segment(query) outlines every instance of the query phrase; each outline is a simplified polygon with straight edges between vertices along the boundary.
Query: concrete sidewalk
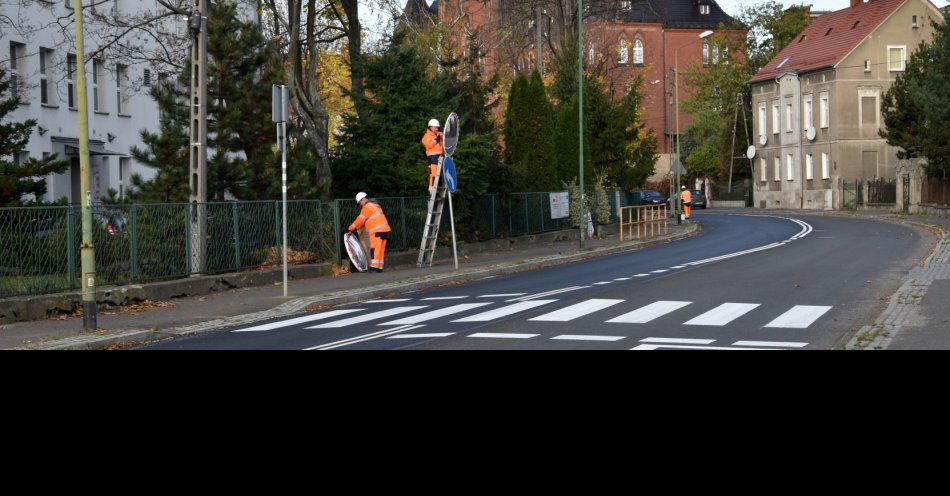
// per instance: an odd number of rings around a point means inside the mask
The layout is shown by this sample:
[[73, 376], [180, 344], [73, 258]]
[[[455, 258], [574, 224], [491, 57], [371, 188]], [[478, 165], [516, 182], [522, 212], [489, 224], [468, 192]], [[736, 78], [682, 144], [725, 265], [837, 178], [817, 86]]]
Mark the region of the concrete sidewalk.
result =
[[455, 270], [451, 259], [439, 259], [431, 269], [419, 269], [412, 265], [392, 267], [383, 273], [358, 273], [290, 281], [290, 297], [283, 298], [281, 285], [237, 289], [202, 296], [179, 298], [103, 311], [98, 316], [99, 331], [82, 332], [82, 317], [64, 316], [44, 320], [0, 325], [0, 349], [20, 348], [35, 349], [89, 349], [126, 346], [153, 340], [213, 331], [222, 328], [297, 313], [316, 308], [462, 282], [576, 261], [591, 257], [638, 249], [687, 237], [699, 232], [698, 224], [688, 223], [681, 226], [671, 225], [667, 235], [648, 240], [620, 241], [616, 226], [607, 226], [602, 239], [588, 240], [584, 251], [579, 249], [575, 230], [536, 236], [550, 241], [510, 244], [519, 249], [475, 253], [465, 256], [460, 254], [459, 271]]

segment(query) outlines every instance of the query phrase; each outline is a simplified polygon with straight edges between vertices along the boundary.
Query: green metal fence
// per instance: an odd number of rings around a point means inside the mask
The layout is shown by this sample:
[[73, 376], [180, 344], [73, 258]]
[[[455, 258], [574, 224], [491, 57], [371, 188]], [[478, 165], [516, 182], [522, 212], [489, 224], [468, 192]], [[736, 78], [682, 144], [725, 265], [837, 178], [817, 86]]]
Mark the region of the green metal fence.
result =
[[[192, 275], [189, 219], [201, 209], [207, 218], [206, 244], [207, 250], [205, 274], [212, 274], [279, 267], [281, 259], [281, 205], [279, 201], [245, 201], [190, 204], [95, 205], [93, 209], [93, 240], [96, 251], [97, 282], [100, 287], [170, 280]], [[79, 205], [54, 207], [0, 208], [0, 297], [51, 293], [79, 289], [81, 218]], [[360, 212], [354, 200], [316, 201], [288, 201], [288, 241], [289, 263], [295, 265], [341, 260], [342, 234]], [[571, 228], [573, 222], [571, 218], [552, 219], [548, 192], [483, 196], [472, 211], [473, 233], [478, 240], [532, 234]], [[393, 251], [419, 247], [427, 212], [428, 197], [378, 198], [393, 230], [388, 244]], [[618, 195], [620, 207], [634, 204], [635, 195], [611, 192], [607, 194], [613, 222], [617, 220]]]

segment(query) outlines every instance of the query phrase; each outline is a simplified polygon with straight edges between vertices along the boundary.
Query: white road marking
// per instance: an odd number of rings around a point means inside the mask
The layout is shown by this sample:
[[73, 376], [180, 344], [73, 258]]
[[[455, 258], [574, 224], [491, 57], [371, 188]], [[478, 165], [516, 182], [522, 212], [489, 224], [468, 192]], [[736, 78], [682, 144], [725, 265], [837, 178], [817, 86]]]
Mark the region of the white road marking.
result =
[[673, 269], [682, 269], [686, 267], [687, 266], [681, 265], [677, 266], [673, 266], [669, 268]]
[[645, 344], [642, 344], [630, 350], [656, 350], [661, 348], [678, 349], [716, 350], [746, 351], [751, 350], [776, 351], [776, 348], [745, 348], [702, 346], [680, 345]]
[[527, 301], [563, 293], [591, 287], [592, 286], [571, 286], [573, 287], [564, 288], [545, 292], [513, 299], [507, 300], [508, 302], [519, 301]]
[[467, 296], [449, 296], [445, 297], [436, 297], [424, 298], [419, 301], [432, 301], [449, 300], [464, 299], [469, 297]]
[[669, 271], [666, 269], [659, 269], [661, 270], [657, 270], [651, 271], [652, 274], [656, 274], [663, 273]]
[[412, 299], [406, 298], [404, 299], [388, 299], [370, 300], [362, 303], [387, 303], [402, 302], [409, 301]]
[[481, 298], [487, 298], [504, 297], [524, 296], [527, 293], [510, 293], [508, 294], [497, 294], [483, 295], [478, 297]]
[[475, 333], [467, 336], [473, 338], [488, 338], [511, 339], [526, 339], [533, 338], [539, 336], [539, 334], [529, 334], [507, 333]]
[[591, 299], [533, 318], [528, 320], [534, 321], [567, 322], [623, 302], [625, 300], [613, 299]]
[[684, 323], [684, 325], [723, 326], [729, 323], [754, 309], [760, 306], [760, 304], [738, 303], [725, 303], [713, 309]]
[[693, 302], [673, 301], [658, 301], [633, 311], [619, 316], [606, 322], [610, 323], [646, 323], [667, 314], [691, 304]]
[[593, 335], [560, 335], [550, 339], [557, 340], [588, 341], [609, 341], [611, 342], [625, 339], [625, 336], [615, 336]]
[[354, 312], [363, 311], [363, 309], [343, 309], [341, 310], [335, 310], [327, 312], [295, 318], [283, 321], [266, 324], [244, 329], [236, 330], [231, 332], [252, 332], [267, 331], [284, 327], [287, 327], [310, 322], [318, 320], [322, 320]]
[[406, 331], [423, 327], [425, 326], [402, 326], [394, 328], [345, 339], [334, 342], [307, 348], [305, 348], [305, 351], [312, 350], [327, 350], [379, 338]]
[[307, 329], [332, 328], [339, 328], [351, 325], [378, 319], [422, 309], [427, 308], [427, 306], [409, 306], [407, 307], [397, 307], [381, 311], [359, 316], [319, 325], [317, 326], [308, 327]]
[[764, 326], [770, 328], [794, 328], [803, 329], [807, 328], [819, 318], [831, 309], [831, 306], [816, 306], [796, 305], [781, 315]]
[[649, 338], [641, 339], [640, 342], [648, 343], [683, 344], [706, 345], [711, 344], [716, 341], [713, 339], [699, 339], [677, 338], [657, 338], [651, 337]]
[[789, 348], [801, 348], [806, 346], [810, 343], [790, 342], [759, 341], [738, 341], [732, 344], [735, 346], [765, 346]]
[[602, 281], [604, 282], [600, 282], [592, 283], [595, 285], [604, 285], [609, 284], [613, 281]]
[[399, 319], [379, 324], [380, 326], [391, 325], [408, 325], [417, 324], [442, 317], [459, 313], [492, 304], [491, 302], [486, 302], [482, 303], [469, 303], [456, 305], [406, 317]]
[[646, 277], [650, 274], [642, 273], [640, 274], [633, 275], [633, 277]]
[[416, 339], [431, 338], [446, 337], [456, 334], [451, 332], [446, 333], [439, 333], [417, 334], [399, 334], [387, 337], [386, 339]]
[[620, 277], [622, 278], [617, 278], [613, 280], [615, 281], [624, 281], [632, 279], [629, 277]]
[[559, 300], [534, 300], [516, 303], [503, 307], [474, 315], [453, 321], [451, 322], [484, 322], [493, 320], [531, 309], [552, 303]]

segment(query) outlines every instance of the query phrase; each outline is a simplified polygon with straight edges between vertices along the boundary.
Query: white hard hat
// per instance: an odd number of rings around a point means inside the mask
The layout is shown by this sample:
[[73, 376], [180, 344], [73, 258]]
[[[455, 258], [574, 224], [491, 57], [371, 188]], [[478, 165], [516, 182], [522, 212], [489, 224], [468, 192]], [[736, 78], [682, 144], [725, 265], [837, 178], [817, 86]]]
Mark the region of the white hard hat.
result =
[[356, 194], [355, 199], [358, 202], [366, 198], [367, 196], [368, 195], [364, 192], [360, 192]]
[[687, 186], [683, 185], [682, 184], [681, 189], [685, 189], [684, 190], [687, 188], [685, 187]]
[[436, 119], [431, 119], [428, 124], [429, 127], [435, 126], [436, 127], [440, 127], [440, 124], [438, 120]]

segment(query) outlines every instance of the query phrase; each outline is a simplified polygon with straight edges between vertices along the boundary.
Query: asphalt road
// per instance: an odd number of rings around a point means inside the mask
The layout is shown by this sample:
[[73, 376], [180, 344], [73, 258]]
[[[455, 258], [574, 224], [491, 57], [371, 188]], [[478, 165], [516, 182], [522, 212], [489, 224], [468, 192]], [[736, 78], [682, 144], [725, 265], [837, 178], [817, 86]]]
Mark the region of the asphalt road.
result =
[[621, 350], [710, 349], [828, 349], [843, 346], [859, 327], [873, 320], [929, 244], [914, 230], [901, 226], [857, 219], [815, 215], [755, 216], [697, 212], [693, 216], [703, 227], [702, 235], [667, 245], [444, 288], [404, 294], [397, 298], [345, 305], [310, 314], [301, 314], [212, 334], [154, 344], [149, 349], [300, 349], [334, 350], [428, 349], [616, 349]]

